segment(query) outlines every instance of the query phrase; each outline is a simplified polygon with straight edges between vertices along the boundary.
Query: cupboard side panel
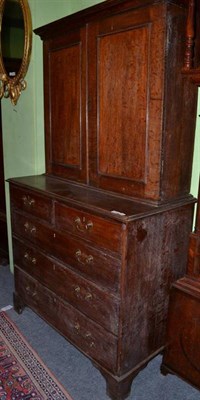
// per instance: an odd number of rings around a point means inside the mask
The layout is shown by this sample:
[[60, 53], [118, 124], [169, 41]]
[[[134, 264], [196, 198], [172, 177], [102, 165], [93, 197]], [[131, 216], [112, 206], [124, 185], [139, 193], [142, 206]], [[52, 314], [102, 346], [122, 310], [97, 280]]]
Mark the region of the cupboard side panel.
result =
[[188, 244], [192, 221], [193, 209], [193, 205], [186, 205], [175, 210], [171, 210], [143, 219], [136, 221], [129, 225], [126, 281], [125, 282], [125, 291], [126, 295], [123, 302], [124, 312], [123, 311], [124, 319], [122, 323], [122, 341], [121, 364], [121, 372], [125, 373], [133, 368], [139, 369], [141, 361], [144, 365], [154, 353], [161, 351], [165, 343], [165, 334], [169, 295], [169, 290], [172, 282], [184, 275], [186, 269]]

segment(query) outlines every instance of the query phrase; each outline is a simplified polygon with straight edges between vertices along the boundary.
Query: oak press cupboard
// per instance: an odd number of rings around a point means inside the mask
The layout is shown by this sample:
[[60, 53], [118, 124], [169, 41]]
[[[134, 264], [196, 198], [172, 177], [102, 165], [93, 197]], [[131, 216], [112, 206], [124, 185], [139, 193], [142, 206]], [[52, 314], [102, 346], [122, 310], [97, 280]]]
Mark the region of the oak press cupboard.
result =
[[[123, 400], [128, 396], [134, 376], [147, 364], [150, 359], [162, 351], [165, 345], [165, 332], [170, 284], [185, 274], [187, 259], [187, 252], [195, 199], [189, 194], [191, 176], [197, 101], [197, 89], [183, 72], [186, 43], [185, 35], [188, 12], [187, 2], [175, 0], [109, 0], [97, 5], [34, 30], [43, 40], [46, 161], [46, 173], [42, 175], [10, 179], [10, 185], [15, 273], [14, 306], [19, 313], [25, 306], [29, 306], [55, 328], [90, 359], [106, 379], [108, 396], [114, 400]], [[195, 49], [193, 63], [198, 61], [199, 55]]]

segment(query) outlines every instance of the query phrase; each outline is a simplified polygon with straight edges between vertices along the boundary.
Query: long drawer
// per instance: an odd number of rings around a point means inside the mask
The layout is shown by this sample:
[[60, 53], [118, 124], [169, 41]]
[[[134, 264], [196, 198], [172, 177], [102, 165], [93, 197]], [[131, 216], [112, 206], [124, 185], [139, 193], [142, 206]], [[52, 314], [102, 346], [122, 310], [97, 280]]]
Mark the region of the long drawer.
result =
[[55, 202], [54, 206], [55, 224], [57, 228], [67, 232], [71, 232], [77, 235], [81, 238], [88, 240], [103, 248], [108, 249], [114, 252], [121, 253], [122, 249], [122, 238], [123, 224], [109, 220], [104, 219], [88, 213], [67, 206], [59, 202]]
[[113, 372], [117, 371], [117, 338], [113, 335], [105, 330], [98, 324], [92, 321], [72, 306], [62, 300], [52, 292], [25, 273], [18, 268], [15, 268], [15, 283], [16, 293], [19, 293], [25, 304], [29, 306], [36, 312], [52, 325], [83, 352], [109, 370], [109, 368]]
[[52, 200], [49, 198], [35, 193], [27, 189], [23, 189], [11, 186], [10, 187], [10, 191], [11, 203], [12, 207], [28, 213], [42, 219], [50, 222], [52, 217]]
[[24, 239], [29, 241], [33, 244], [43, 249], [43, 251], [55, 257], [59, 260], [69, 265], [88, 279], [102, 286], [115, 292], [118, 292], [120, 279], [120, 260], [114, 257], [107, 252], [107, 254], [97, 248], [89, 246], [89, 244], [85, 241], [52, 229], [49, 225], [40, 223], [37, 219], [31, 218], [15, 211], [12, 216], [13, 230], [13, 234]]
[[71, 270], [64, 265], [49, 257], [48, 257], [34, 247], [15, 239], [13, 243], [14, 256], [15, 264], [28, 273], [33, 277], [53, 291], [56, 294], [72, 304], [76, 308], [82, 312], [114, 334], [118, 334], [119, 302], [118, 298], [109, 294]]

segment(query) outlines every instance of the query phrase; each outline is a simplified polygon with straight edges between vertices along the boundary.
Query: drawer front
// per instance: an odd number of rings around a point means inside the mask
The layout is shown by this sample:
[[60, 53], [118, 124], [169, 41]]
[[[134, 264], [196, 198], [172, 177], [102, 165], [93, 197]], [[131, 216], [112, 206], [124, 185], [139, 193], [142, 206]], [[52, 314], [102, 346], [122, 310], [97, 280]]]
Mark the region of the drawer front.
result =
[[97, 361], [101, 365], [113, 372], [116, 372], [117, 366], [117, 338], [109, 332], [105, 331], [102, 327], [91, 320], [68, 304], [62, 301], [54, 293], [43, 286], [26, 274], [21, 271], [17, 268], [15, 268], [15, 288], [16, 292], [25, 303], [52, 325], [82, 351], [91, 358]]
[[68, 235], [53, 230], [49, 227], [47, 225], [41, 224], [33, 218], [27, 218], [19, 213], [15, 212], [12, 219], [13, 223], [13, 233], [16, 234], [38, 246], [61, 261], [73, 267], [77, 272], [81, 272], [85, 278], [90, 280], [97, 284], [118, 293], [120, 281], [120, 261], [110, 255], [90, 246], [85, 242]]
[[29, 240], [33, 243], [39, 245], [47, 251], [53, 252], [54, 232], [50, 226], [41, 223], [36, 219], [32, 218], [28, 215], [22, 214], [18, 212], [12, 212], [12, 231], [14, 235], [18, 235], [27, 240]]
[[52, 209], [52, 200], [48, 198], [41, 196], [40, 195], [25, 189], [16, 188], [11, 185], [10, 189], [11, 203], [12, 207], [28, 213], [42, 219], [47, 221], [51, 221]]
[[122, 247], [122, 224], [104, 219], [85, 212], [80, 211], [66, 206], [55, 201], [55, 223], [58, 229], [69, 232], [72, 232], [80, 237], [93, 242], [99, 246], [108, 249], [112, 251], [121, 253]]
[[97, 285], [101, 285], [116, 292], [120, 291], [119, 290], [120, 278], [120, 260], [119, 260], [108, 254], [108, 252], [103, 252], [96, 248], [91, 246], [84, 241], [79, 239], [72, 238], [72, 236], [58, 232], [56, 232], [54, 251], [55, 256], [71, 266], [77, 271], [81, 272], [87, 279], [94, 281]]
[[119, 301], [115, 296], [110, 295], [81, 277], [65, 266], [46, 256], [41, 252], [37, 250], [33, 247], [25, 244], [16, 239], [13, 241], [14, 249], [14, 260], [16, 265], [20, 267], [26, 272], [46, 286], [63, 299], [67, 301], [108, 330], [115, 334], [118, 333]]

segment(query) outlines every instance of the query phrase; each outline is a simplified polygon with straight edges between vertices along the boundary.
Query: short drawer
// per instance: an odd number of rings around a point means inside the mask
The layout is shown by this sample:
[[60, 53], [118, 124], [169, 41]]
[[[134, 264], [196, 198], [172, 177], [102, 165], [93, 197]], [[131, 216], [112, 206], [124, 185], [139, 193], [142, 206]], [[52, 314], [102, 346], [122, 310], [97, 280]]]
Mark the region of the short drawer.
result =
[[39, 245], [47, 251], [52, 251], [53, 249], [54, 235], [54, 231], [52, 230], [50, 225], [45, 224], [41, 223], [36, 219], [30, 215], [22, 214], [16, 211], [12, 213], [12, 229], [13, 235], [17, 235], [21, 237], [26, 240], [28, 240], [35, 244]]
[[39, 223], [35, 218], [26, 218], [26, 216], [16, 212], [12, 215], [13, 230], [13, 234], [28, 241], [42, 249], [50, 255], [72, 267], [76, 271], [82, 274], [87, 279], [92, 281], [98, 285], [115, 292], [119, 292], [120, 276], [120, 260], [110, 255], [108, 251], [104, 252], [95, 247], [91, 247], [86, 241], [75, 238], [73, 235], [69, 235], [53, 230], [48, 225]]
[[122, 230], [123, 225], [120, 223], [104, 219], [100, 217], [75, 209], [69, 207], [60, 203], [55, 202], [55, 223], [58, 229], [69, 232], [72, 232], [80, 237], [93, 242], [97, 245], [115, 252], [121, 252], [122, 248]]
[[51, 291], [46, 288], [28, 275], [17, 268], [15, 268], [15, 308], [16, 306], [16, 300], [19, 294], [19, 298], [24, 304], [29, 306], [42, 317], [53, 326], [71, 342], [79, 348], [83, 352], [109, 370], [113, 372], [117, 372], [117, 337], [108, 332], [98, 324], [92, 321], [68, 303], [63, 301]]
[[12, 207], [31, 214], [46, 221], [51, 221], [52, 209], [52, 200], [49, 198], [44, 197], [34, 192], [16, 187], [13, 187], [11, 184], [10, 188], [10, 192], [11, 202]]
[[70, 303], [75, 307], [116, 335], [118, 333], [119, 301], [116, 297], [106, 292], [74, 272], [62, 264], [57, 262], [51, 258], [46, 256], [41, 252], [31, 246], [27, 245], [20, 241], [15, 239], [13, 242], [14, 246], [14, 258], [15, 264], [45, 285], [59, 296]]

